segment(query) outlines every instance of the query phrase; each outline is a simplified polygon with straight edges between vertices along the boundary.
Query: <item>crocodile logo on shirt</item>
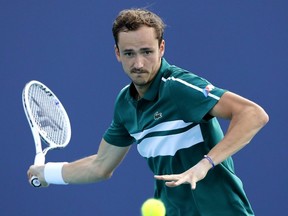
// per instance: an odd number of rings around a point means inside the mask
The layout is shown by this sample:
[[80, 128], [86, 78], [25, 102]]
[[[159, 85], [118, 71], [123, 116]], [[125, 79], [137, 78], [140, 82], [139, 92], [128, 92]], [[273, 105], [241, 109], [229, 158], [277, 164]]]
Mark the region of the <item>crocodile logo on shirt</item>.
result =
[[162, 118], [162, 113], [157, 111], [154, 115], [154, 120], [158, 120], [158, 119]]

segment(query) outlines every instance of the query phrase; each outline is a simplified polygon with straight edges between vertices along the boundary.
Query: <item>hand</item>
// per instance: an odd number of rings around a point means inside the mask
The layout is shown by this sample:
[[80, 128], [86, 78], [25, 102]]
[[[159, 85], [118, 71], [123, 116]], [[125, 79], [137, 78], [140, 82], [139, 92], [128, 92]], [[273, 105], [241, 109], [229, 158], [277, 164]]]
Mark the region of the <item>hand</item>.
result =
[[35, 165], [31, 165], [27, 172], [27, 174], [29, 183], [31, 184], [30, 179], [31, 181], [32, 176], [36, 176], [40, 182], [41, 183], [41, 187], [46, 187], [50, 185], [45, 181], [44, 174], [44, 165], [39, 166]]
[[211, 164], [207, 163], [207, 160], [202, 160], [194, 166], [188, 170], [180, 174], [162, 175], [157, 175], [153, 176], [158, 180], [161, 180], [166, 181], [166, 186], [171, 187], [176, 187], [182, 184], [191, 184], [191, 188], [192, 190], [196, 189], [196, 183], [201, 180], [204, 179], [207, 174], [207, 173], [211, 167]]

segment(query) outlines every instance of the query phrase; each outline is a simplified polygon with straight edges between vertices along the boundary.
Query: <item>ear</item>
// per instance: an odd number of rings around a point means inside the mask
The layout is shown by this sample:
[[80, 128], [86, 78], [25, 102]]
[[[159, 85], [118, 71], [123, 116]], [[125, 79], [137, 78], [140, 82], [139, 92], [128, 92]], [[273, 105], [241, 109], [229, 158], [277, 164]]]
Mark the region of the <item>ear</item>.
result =
[[115, 45], [114, 46], [115, 54], [118, 61], [121, 62], [120, 56], [120, 52], [118, 47]]
[[162, 40], [162, 41], [159, 48], [160, 49], [160, 53], [161, 57], [163, 57], [165, 52], [165, 40]]

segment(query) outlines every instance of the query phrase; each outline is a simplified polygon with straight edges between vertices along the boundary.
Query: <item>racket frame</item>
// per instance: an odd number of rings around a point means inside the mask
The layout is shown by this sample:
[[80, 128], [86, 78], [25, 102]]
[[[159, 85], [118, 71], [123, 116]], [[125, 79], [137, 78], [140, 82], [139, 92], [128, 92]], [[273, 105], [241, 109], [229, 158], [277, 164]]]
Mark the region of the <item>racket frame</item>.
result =
[[[22, 95], [22, 100], [24, 111], [30, 126], [34, 141], [35, 145], [35, 152], [36, 152], [34, 160], [34, 165], [45, 165], [45, 157], [48, 151], [54, 149], [59, 149], [63, 148], [67, 146], [71, 138], [71, 126], [69, 118], [66, 111], [64, 107], [60, 101], [57, 97], [47, 86], [40, 82], [35, 80], [32, 80], [26, 84], [23, 90]], [[55, 102], [57, 102], [57, 106], [59, 106], [65, 119], [66, 125], [68, 128], [67, 133], [67, 137], [65, 142], [61, 144], [55, 144], [52, 140], [48, 138], [47, 133], [39, 127], [35, 120], [32, 112], [30, 108], [29, 99], [29, 91], [31, 86], [36, 84], [40, 86], [43, 91], [50, 96], [54, 98]], [[36, 176], [32, 176], [30, 180], [31, 185], [35, 187], [40, 187], [41, 183]], [[41, 141], [42, 141], [48, 146], [43, 150]]]

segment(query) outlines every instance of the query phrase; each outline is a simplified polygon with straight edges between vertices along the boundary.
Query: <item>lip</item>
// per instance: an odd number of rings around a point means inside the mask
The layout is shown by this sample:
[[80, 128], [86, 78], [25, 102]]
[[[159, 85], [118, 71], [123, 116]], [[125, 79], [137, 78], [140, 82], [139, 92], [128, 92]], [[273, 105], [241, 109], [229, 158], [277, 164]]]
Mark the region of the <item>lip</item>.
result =
[[147, 72], [132, 72], [132, 74], [145, 74]]
[[135, 69], [135, 68], [131, 70], [131, 73], [134, 74], [144, 74], [148, 73], [146, 70], [142, 69]]
[[134, 70], [130, 72], [133, 74], [137, 74], [138, 75], [143, 74], [147, 74], [149, 72], [145, 71], [136, 71]]

